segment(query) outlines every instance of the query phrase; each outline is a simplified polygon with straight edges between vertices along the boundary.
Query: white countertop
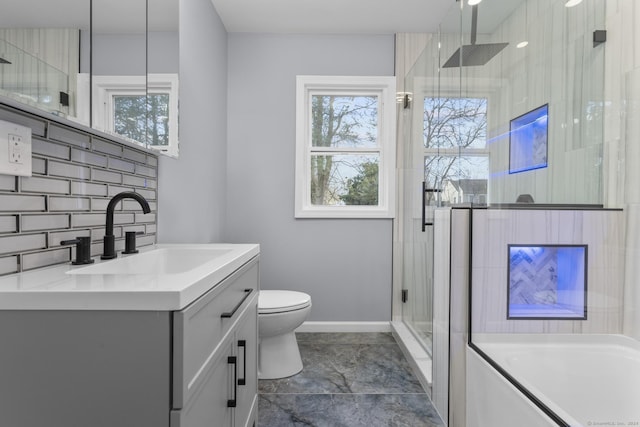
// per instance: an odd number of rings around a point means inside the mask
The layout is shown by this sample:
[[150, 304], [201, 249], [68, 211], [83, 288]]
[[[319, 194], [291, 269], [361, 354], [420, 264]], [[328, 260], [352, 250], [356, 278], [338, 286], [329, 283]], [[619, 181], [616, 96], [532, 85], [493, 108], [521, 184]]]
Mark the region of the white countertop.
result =
[[[131, 310], [158, 311], [181, 310], [247, 262], [259, 254], [260, 250], [258, 244], [160, 244], [152, 247], [140, 248], [142, 253], [155, 249], [170, 248], [203, 249], [220, 249], [228, 251], [197, 267], [184, 271], [173, 273], [139, 274], [67, 274], [72, 269], [80, 269], [87, 266], [61, 265], [0, 277], [0, 310]], [[114, 261], [100, 261], [98, 256], [93, 266]], [[128, 255], [133, 258], [139, 255]]]

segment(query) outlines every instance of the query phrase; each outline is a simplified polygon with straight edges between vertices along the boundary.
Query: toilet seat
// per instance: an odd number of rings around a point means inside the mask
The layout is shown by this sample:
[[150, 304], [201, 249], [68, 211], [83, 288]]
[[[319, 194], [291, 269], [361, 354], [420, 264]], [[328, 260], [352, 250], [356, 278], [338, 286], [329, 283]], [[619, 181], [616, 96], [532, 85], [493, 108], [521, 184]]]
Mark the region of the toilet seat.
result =
[[258, 314], [273, 314], [299, 310], [310, 306], [311, 303], [311, 299], [309, 295], [305, 293], [295, 291], [273, 290], [261, 290], [259, 294], [258, 305]]

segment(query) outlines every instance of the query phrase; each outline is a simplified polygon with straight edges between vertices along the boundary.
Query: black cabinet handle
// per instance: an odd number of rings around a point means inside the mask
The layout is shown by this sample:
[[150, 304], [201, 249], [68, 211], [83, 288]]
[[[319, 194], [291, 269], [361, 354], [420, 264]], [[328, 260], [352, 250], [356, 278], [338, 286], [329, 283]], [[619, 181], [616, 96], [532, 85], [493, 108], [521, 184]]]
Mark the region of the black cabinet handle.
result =
[[250, 288], [251, 289], [245, 289], [244, 292], [246, 293], [239, 303], [235, 306], [231, 312], [225, 312], [221, 314], [221, 318], [231, 318], [242, 305], [252, 292], [254, 290]]
[[237, 360], [235, 356], [229, 356], [228, 359], [228, 364], [233, 364], [234, 366], [234, 377], [233, 386], [234, 390], [233, 395], [233, 399], [229, 399], [227, 402], [227, 407], [236, 407], [237, 403], [237, 377], [238, 375]]
[[238, 343], [238, 348], [242, 348], [243, 350], [243, 373], [242, 378], [238, 378], [237, 384], [242, 386], [246, 385], [246, 381], [247, 361], [246, 340], [239, 340]]

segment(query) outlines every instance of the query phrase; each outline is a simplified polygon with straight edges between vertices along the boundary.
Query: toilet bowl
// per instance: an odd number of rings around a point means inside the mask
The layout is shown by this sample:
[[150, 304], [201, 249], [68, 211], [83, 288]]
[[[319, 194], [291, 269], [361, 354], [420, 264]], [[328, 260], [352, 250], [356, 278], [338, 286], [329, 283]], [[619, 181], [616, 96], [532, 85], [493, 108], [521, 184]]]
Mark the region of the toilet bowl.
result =
[[294, 291], [272, 290], [262, 290], [259, 295], [258, 304], [258, 333], [259, 337], [258, 358], [258, 378], [263, 379], [273, 379], [289, 377], [300, 372], [303, 367], [294, 331], [299, 326], [306, 320], [311, 308], [311, 299], [308, 294]]

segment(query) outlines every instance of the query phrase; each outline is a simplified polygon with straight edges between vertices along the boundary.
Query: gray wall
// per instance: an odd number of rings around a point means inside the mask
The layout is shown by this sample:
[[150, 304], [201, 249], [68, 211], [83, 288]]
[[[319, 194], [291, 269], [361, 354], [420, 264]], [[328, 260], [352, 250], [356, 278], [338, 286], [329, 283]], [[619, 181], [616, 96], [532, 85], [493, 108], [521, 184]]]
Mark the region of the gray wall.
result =
[[179, 120], [180, 156], [178, 160], [160, 156], [159, 179], [164, 187], [159, 192], [158, 238], [159, 242], [184, 242], [205, 243], [221, 241], [225, 209], [224, 205], [226, 186], [227, 94], [227, 34], [210, 0], [180, 1], [180, 116]]
[[[295, 75], [394, 75], [394, 39], [392, 35], [377, 36], [229, 34], [228, 127], [227, 166], [228, 170], [227, 219], [224, 236], [228, 242], [256, 242], [261, 244], [261, 288], [266, 289], [289, 289], [307, 292], [312, 296], [313, 306], [310, 320], [327, 321], [385, 321], [391, 319], [392, 220], [340, 220], [316, 219], [295, 220], [294, 214], [295, 90]], [[168, 191], [169, 183], [164, 181], [161, 191]]]
[[[102, 34], [94, 35], [93, 44], [93, 75], [144, 75], [147, 68], [149, 73], [179, 73], [179, 36], [177, 32], [150, 32], [147, 39], [144, 34]], [[145, 52], [146, 52], [148, 64], [145, 63]]]

